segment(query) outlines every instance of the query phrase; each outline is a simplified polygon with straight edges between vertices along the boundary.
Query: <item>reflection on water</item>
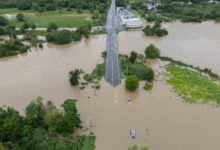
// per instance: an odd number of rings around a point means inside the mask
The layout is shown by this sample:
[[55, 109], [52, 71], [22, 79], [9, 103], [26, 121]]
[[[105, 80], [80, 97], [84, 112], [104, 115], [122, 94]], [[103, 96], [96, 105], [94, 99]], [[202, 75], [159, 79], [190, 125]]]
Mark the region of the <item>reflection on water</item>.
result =
[[[81, 68], [89, 73], [92, 71], [96, 64], [102, 62], [101, 53], [105, 48], [106, 40], [106, 35], [96, 35], [82, 41], [62, 46], [56, 46], [52, 44], [45, 44], [43, 49], [34, 49], [26, 54], [0, 59], [0, 105], [7, 105], [15, 107], [19, 110], [23, 110], [30, 101], [38, 96], [44, 97], [44, 99], [53, 101], [58, 105], [62, 104], [64, 99], [71, 98], [78, 98], [78, 106], [84, 125], [88, 127], [88, 114], [91, 114], [92, 131], [97, 135], [97, 150], [126, 150], [130, 145], [137, 144], [141, 146], [148, 145], [153, 150], [208, 150], [220, 150], [220, 145], [218, 139], [220, 139], [220, 133], [217, 132], [220, 125], [220, 109], [205, 105], [200, 105], [184, 104], [181, 100], [164, 81], [155, 81], [153, 92], [147, 92], [142, 89], [144, 82], [137, 92], [133, 93], [124, 90], [124, 83], [116, 88], [113, 88], [104, 81], [101, 81], [101, 89], [97, 91], [94, 97], [94, 90], [88, 87], [84, 90], [73, 88], [69, 85], [68, 76], [69, 71], [76, 68]], [[178, 22], [163, 24], [169, 30], [169, 35], [163, 38], [155, 38], [145, 37], [141, 31], [120, 32], [119, 37], [119, 50], [122, 53], [130, 53], [130, 51], [135, 50], [142, 53], [148, 44], [153, 43], [161, 49], [162, 55], [172, 57], [192, 64], [211, 68], [216, 72], [220, 74], [219, 62], [220, 52], [220, 24], [216, 24], [212, 22], [205, 22], [201, 24], [185, 24]], [[129, 129], [137, 129], [137, 138], [132, 140], [129, 136]], [[158, 71], [157, 61], [151, 62]], [[132, 96], [132, 102], [127, 102], [127, 96]]]

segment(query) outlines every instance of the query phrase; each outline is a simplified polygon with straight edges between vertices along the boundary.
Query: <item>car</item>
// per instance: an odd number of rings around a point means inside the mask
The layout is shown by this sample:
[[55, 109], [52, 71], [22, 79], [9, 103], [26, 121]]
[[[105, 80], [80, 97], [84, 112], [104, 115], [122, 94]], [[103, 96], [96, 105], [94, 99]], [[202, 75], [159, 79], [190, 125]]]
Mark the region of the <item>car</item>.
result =
[[130, 135], [132, 138], [136, 138], [136, 131], [133, 129], [130, 130]]

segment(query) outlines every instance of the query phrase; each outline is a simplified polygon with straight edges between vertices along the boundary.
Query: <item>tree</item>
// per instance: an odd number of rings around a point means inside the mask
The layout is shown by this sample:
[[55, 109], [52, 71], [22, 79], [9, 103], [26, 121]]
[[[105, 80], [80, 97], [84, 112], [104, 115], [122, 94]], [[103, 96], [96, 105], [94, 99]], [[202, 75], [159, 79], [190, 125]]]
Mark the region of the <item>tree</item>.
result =
[[160, 50], [152, 44], [150, 44], [147, 48], [146, 46], [145, 52], [145, 56], [148, 58], [156, 58], [160, 56]]
[[125, 84], [126, 89], [128, 89], [130, 91], [135, 91], [139, 86], [139, 81], [137, 77], [132, 75], [130, 77], [129, 75], [126, 79]]
[[46, 36], [46, 38], [48, 42], [52, 42], [56, 44], [65, 44], [70, 43], [72, 39], [72, 35], [71, 31], [65, 30], [61, 30], [63, 31], [58, 31], [50, 33], [49, 32]]
[[45, 117], [45, 122], [49, 127], [50, 130], [53, 131], [61, 132], [63, 130], [61, 129], [64, 123], [63, 122], [63, 117], [64, 117], [62, 113], [58, 111], [60, 110], [57, 109], [53, 109], [52, 111], [48, 112], [46, 116]]
[[50, 23], [48, 27], [47, 28], [48, 33], [49, 32], [56, 31], [58, 28], [57, 24], [53, 23]]
[[42, 126], [44, 126], [44, 118], [46, 114], [43, 103], [42, 102], [43, 99], [40, 97], [38, 97], [35, 101], [31, 102], [26, 108], [26, 116], [25, 120], [27, 125], [29, 125], [33, 127]]
[[17, 21], [24, 21], [24, 17], [23, 13], [19, 13], [16, 15]]
[[75, 31], [72, 33], [72, 37], [74, 41], [80, 41], [82, 37], [82, 36], [79, 32]]
[[78, 113], [76, 106], [76, 100], [70, 99], [66, 99], [68, 100], [65, 100], [63, 104], [61, 106], [63, 107], [64, 111], [64, 125], [63, 123], [62, 128], [63, 132], [71, 132], [75, 129], [79, 127], [81, 127], [81, 123], [80, 116]]
[[36, 26], [33, 22], [30, 26], [33, 31], [36, 27]]
[[22, 2], [18, 4], [18, 9], [21, 10], [27, 10], [31, 8], [31, 3], [29, 3], [26, 1], [22, 1]]
[[132, 63], [134, 63], [137, 57], [137, 53], [134, 51], [132, 51], [130, 55], [129, 61]]
[[29, 28], [29, 24], [26, 22], [22, 25], [22, 29], [27, 30]]
[[0, 35], [4, 35], [5, 33], [5, 32], [4, 28], [0, 28]]
[[69, 80], [72, 86], [73, 85], [78, 85], [79, 84], [79, 80], [80, 76], [79, 76], [81, 72], [79, 69], [75, 69], [74, 71], [70, 71], [69, 76], [70, 74], [70, 79]]
[[56, 10], [56, 5], [52, 4], [46, 4], [45, 8], [47, 12], [48, 11], [52, 11]]
[[9, 22], [7, 19], [2, 16], [0, 16], [0, 26], [4, 26], [8, 24]]
[[155, 80], [154, 79], [154, 72], [152, 68], [148, 68], [147, 71], [146, 80], [151, 81]]
[[1, 115], [0, 113], [1, 120], [0, 123], [0, 141], [6, 142], [10, 141], [15, 142], [20, 136], [20, 131], [22, 127], [22, 118], [18, 112], [12, 108], [8, 107], [6, 111], [0, 108]]

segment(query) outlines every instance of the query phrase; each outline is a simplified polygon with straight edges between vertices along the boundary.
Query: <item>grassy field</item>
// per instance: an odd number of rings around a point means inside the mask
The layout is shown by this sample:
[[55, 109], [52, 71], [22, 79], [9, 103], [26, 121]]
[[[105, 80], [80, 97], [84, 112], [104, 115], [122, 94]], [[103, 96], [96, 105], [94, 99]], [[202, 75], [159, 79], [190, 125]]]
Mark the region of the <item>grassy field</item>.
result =
[[168, 84], [172, 85], [175, 91], [176, 92], [183, 97], [186, 101], [186, 102], [193, 103], [200, 103], [215, 102], [219, 104], [220, 102], [220, 85], [215, 83], [215, 82], [204, 77], [199, 73], [185, 68], [173, 65], [170, 65], [166, 68], [170, 75], [170, 78], [167, 80]]
[[0, 15], [6, 16], [5, 15], [9, 14], [15, 16], [11, 19], [10, 20], [10, 25], [14, 25], [18, 27], [19, 27], [25, 22], [18, 22], [15, 17], [18, 12], [22, 12], [24, 14], [25, 18], [25, 20], [29, 23], [35, 23], [37, 27], [47, 27], [51, 21], [57, 24], [59, 28], [60, 27], [77, 27], [91, 23], [92, 23], [91, 16], [88, 11], [85, 11], [81, 14], [76, 13], [76, 10], [66, 11], [68, 10], [62, 9], [64, 10], [60, 10], [45, 12], [37, 12], [32, 10], [24, 11], [19, 11], [16, 9], [0, 9]]

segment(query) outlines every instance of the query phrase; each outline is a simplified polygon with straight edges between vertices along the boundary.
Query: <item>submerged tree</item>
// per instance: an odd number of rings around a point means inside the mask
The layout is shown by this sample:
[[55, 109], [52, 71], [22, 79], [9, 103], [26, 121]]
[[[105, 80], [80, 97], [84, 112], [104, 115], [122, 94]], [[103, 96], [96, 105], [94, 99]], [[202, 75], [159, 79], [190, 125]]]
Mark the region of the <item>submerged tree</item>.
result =
[[152, 44], [150, 44], [147, 48], [146, 46], [145, 52], [145, 56], [148, 58], [156, 58], [160, 56], [160, 51], [157, 47]]
[[130, 91], [135, 91], [139, 86], [139, 81], [137, 77], [132, 75], [130, 77], [129, 75], [126, 79], [125, 84], [126, 89], [128, 89]]

